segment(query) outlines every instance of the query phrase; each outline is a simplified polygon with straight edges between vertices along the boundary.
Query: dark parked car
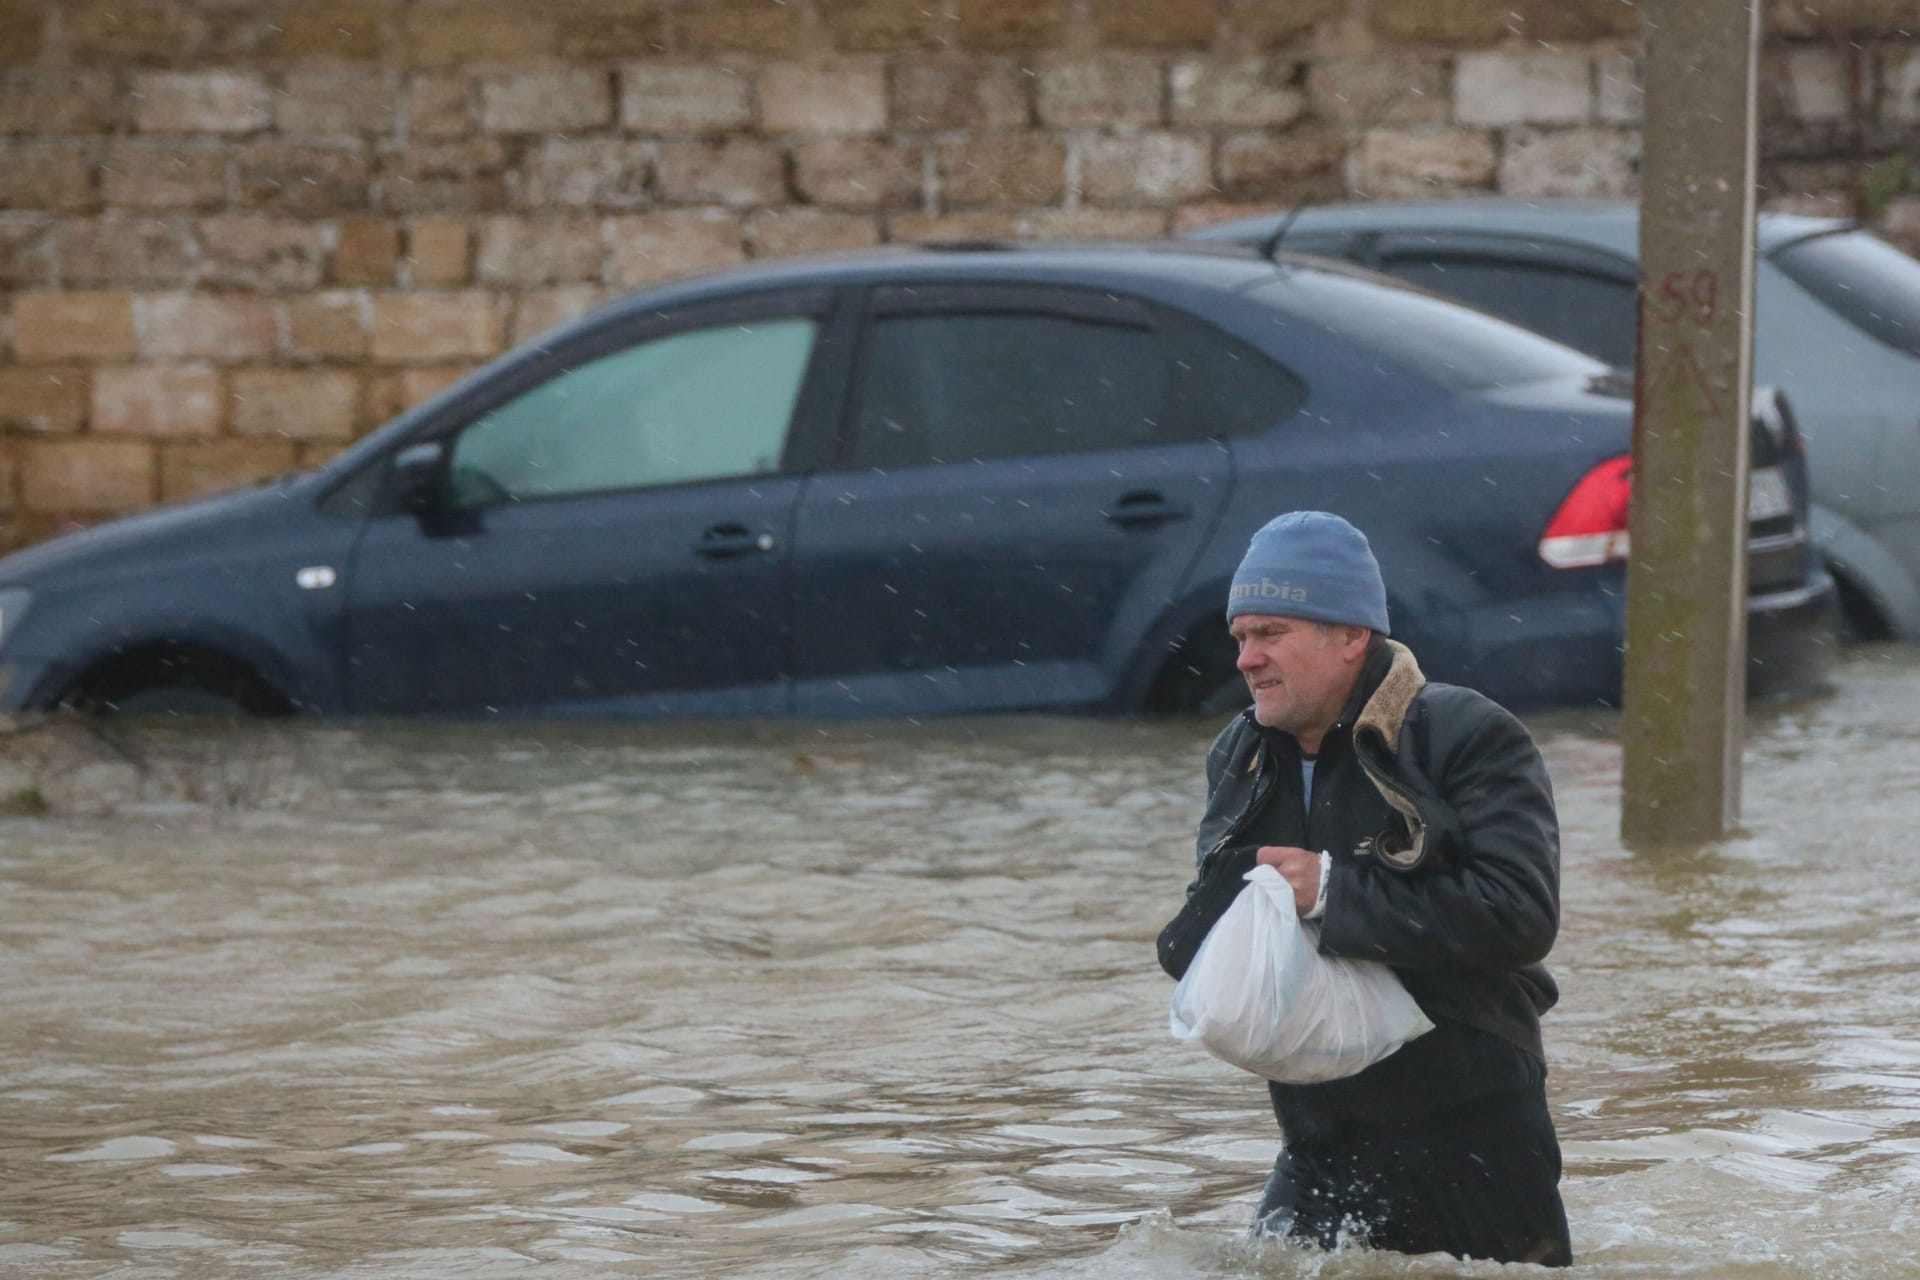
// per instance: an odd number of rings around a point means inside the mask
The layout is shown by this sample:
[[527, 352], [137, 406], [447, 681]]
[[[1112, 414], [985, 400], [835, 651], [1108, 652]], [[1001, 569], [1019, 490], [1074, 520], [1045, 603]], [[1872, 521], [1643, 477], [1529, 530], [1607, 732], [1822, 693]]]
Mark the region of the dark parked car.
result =
[[[1630, 410], [1600, 362], [1506, 323], [1355, 270], [1220, 246], [958, 246], [759, 265], [642, 292], [511, 353], [307, 474], [86, 531], [0, 560], [0, 646], [5, 708], [174, 705], [211, 696], [260, 711], [545, 715], [896, 714], [1029, 708], [1122, 712], [1243, 702], [1222, 617], [1228, 580], [1253, 531], [1278, 511], [1312, 506], [1346, 514], [1369, 534], [1385, 569], [1394, 625], [1434, 677], [1468, 682], [1521, 704], [1608, 699], [1618, 690]], [[1756, 672], [1770, 683], [1818, 675], [1832, 588], [1800, 534], [1804, 475], [1786, 424], [1757, 422], [1750, 616]]]
[[[1848, 629], [1866, 638], [1920, 636], [1920, 263], [1846, 220], [1763, 212], [1757, 222], [1754, 376], [1787, 391], [1812, 451], [1812, 534], [1840, 589]], [[1625, 201], [1487, 199], [1335, 205], [1303, 210], [1285, 230], [1284, 247], [1348, 259], [1512, 320], [1619, 366], [1633, 363], [1638, 269], [1638, 206]], [[1253, 244], [1270, 236], [1286, 216], [1278, 214], [1205, 228], [1197, 236]]]

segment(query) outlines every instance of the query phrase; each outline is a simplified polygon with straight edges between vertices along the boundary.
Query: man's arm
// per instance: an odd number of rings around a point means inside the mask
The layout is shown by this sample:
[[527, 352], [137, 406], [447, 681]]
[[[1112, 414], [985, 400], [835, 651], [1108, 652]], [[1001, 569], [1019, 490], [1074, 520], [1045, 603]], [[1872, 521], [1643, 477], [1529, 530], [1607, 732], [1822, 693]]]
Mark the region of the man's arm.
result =
[[1329, 954], [1374, 959], [1402, 968], [1515, 969], [1541, 961], [1552, 947], [1558, 924], [1558, 827], [1546, 768], [1524, 727], [1506, 710], [1482, 701], [1478, 707], [1433, 708], [1436, 713], [1479, 714], [1470, 738], [1450, 753], [1444, 776], [1431, 779], [1444, 802], [1453, 807], [1462, 833], [1461, 847], [1439, 866], [1408, 874], [1389, 869], [1373, 859], [1335, 856], [1321, 924], [1320, 950]]
[[1221, 730], [1210, 746], [1206, 757], [1207, 811], [1198, 827], [1196, 845], [1197, 875], [1187, 886], [1185, 901], [1179, 913], [1162, 929], [1157, 941], [1157, 955], [1162, 968], [1176, 980], [1183, 976], [1207, 933], [1244, 887], [1244, 875], [1254, 867], [1254, 848], [1245, 845], [1214, 850], [1219, 838], [1230, 825], [1235, 814], [1222, 810], [1222, 788], [1227, 782], [1240, 725], [1237, 719]]
[[1157, 955], [1162, 968], [1176, 980], [1183, 976], [1209, 931], [1245, 887], [1244, 876], [1255, 866], [1255, 850], [1250, 846], [1235, 846], [1223, 850], [1203, 866], [1200, 876], [1189, 885], [1186, 900], [1177, 916], [1162, 929], [1157, 941]]

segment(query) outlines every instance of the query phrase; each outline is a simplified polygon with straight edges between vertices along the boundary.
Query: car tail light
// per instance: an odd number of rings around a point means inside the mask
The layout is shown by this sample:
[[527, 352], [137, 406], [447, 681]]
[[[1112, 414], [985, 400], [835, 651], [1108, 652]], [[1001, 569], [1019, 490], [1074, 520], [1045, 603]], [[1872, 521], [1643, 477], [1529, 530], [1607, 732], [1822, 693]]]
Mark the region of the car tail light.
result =
[[1631, 457], [1624, 455], [1599, 464], [1582, 477], [1558, 509], [1538, 545], [1541, 558], [1556, 568], [1590, 567], [1628, 559], [1628, 511], [1631, 492]]

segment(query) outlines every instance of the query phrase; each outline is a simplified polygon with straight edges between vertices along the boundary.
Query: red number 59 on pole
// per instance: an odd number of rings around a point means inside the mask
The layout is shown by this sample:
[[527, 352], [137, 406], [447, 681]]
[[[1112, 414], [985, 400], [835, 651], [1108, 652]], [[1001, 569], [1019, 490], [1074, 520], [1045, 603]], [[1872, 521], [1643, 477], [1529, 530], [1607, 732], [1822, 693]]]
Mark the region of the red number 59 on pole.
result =
[[1662, 325], [1672, 325], [1690, 317], [1696, 323], [1705, 324], [1713, 319], [1717, 308], [1717, 274], [1711, 270], [1701, 269], [1690, 272], [1682, 271], [1670, 272], [1660, 279], [1651, 310], [1652, 318]]

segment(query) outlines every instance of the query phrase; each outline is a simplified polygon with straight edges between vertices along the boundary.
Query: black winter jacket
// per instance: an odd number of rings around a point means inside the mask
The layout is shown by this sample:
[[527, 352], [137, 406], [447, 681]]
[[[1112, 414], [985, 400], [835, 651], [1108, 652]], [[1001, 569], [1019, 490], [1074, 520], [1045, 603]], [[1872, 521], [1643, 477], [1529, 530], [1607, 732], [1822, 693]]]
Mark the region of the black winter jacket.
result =
[[[1186, 905], [1159, 937], [1160, 964], [1176, 979], [1185, 972], [1206, 933], [1238, 893], [1259, 845], [1281, 844], [1331, 852], [1331, 869], [1319, 945], [1325, 954], [1380, 960], [1390, 965], [1438, 1029], [1352, 1080], [1411, 1071], [1422, 1056], [1451, 1055], [1469, 1076], [1484, 1069], [1453, 1051], [1484, 1036], [1440, 1033], [1459, 1028], [1489, 1034], [1543, 1062], [1539, 1017], [1557, 1000], [1557, 989], [1543, 964], [1558, 926], [1558, 827], [1547, 771], [1525, 727], [1498, 704], [1467, 688], [1427, 683], [1406, 647], [1377, 637], [1345, 713], [1320, 743], [1310, 807], [1302, 795], [1299, 749], [1292, 736], [1259, 726], [1248, 711], [1228, 725], [1212, 744], [1207, 763], [1209, 800], [1198, 835], [1199, 875], [1189, 886]], [[1341, 1091], [1345, 1081], [1322, 1086], [1276, 1087], [1275, 1097]]]

